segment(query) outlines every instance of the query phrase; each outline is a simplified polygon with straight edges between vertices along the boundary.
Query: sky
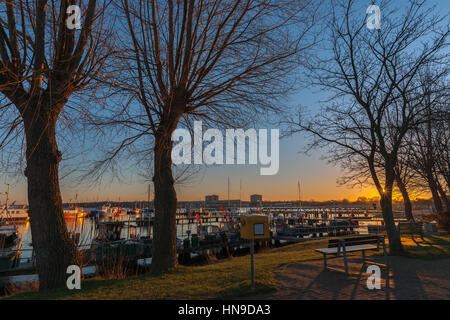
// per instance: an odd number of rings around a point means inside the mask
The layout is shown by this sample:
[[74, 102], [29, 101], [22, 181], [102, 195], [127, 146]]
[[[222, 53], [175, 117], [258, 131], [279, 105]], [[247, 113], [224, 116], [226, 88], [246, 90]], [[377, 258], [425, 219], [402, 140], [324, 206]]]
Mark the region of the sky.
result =
[[[300, 181], [300, 194], [301, 200], [340, 200], [344, 199], [354, 200], [360, 196], [373, 197], [377, 195], [373, 187], [359, 187], [351, 188], [344, 186], [338, 186], [337, 180], [342, 174], [341, 168], [326, 163], [322, 158], [324, 154], [320, 149], [307, 155], [303, 153], [306, 140], [302, 133], [280, 139], [279, 170], [276, 175], [268, 176], [260, 176], [260, 165], [219, 165], [202, 167], [198, 174], [187, 182], [176, 186], [178, 200], [183, 201], [204, 200], [205, 195], [216, 194], [222, 199], [228, 199], [228, 176], [230, 180], [230, 199], [249, 200], [250, 194], [262, 194], [264, 200], [298, 200], [298, 181]], [[117, 201], [132, 201], [147, 200], [148, 184], [137, 172], [127, 171], [121, 175], [120, 181], [104, 178], [102, 183], [93, 185], [82, 183], [76, 183], [72, 180], [61, 179], [61, 189], [64, 202]], [[307, 88], [295, 93], [288, 102], [292, 105], [303, 105], [317, 111], [320, 106], [318, 102], [324, 96], [320, 93], [314, 93]], [[26, 203], [26, 185], [24, 177], [14, 180], [0, 179], [0, 192], [7, 188], [3, 183], [11, 183], [10, 199], [19, 203]], [[153, 197], [153, 185], [151, 185], [151, 192]], [[4, 202], [4, 195], [0, 199]], [[240, 183], [243, 187], [240, 192]], [[277, 127], [267, 127], [271, 129]]]
[[[272, 176], [260, 176], [258, 165], [225, 165], [210, 167], [201, 170], [193, 180], [186, 184], [176, 186], [178, 201], [201, 200], [208, 194], [218, 194], [220, 199], [227, 199], [228, 187], [227, 182], [230, 178], [230, 199], [249, 200], [250, 194], [262, 194], [264, 200], [298, 200], [298, 193], [297, 182], [301, 183], [301, 200], [338, 200], [345, 199], [354, 200], [360, 196], [373, 197], [378, 196], [373, 186], [351, 188], [344, 186], [338, 186], [337, 179], [343, 175], [340, 167], [328, 164], [322, 159], [324, 151], [318, 150], [306, 156], [303, 152], [306, 140], [302, 134], [284, 138], [280, 142], [280, 165], [278, 173]], [[83, 182], [75, 184], [71, 179], [61, 181], [61, 189], [64, 202], [72, 202], [76, 200], [80, 202], [95, 201], [138, 201], [147, 199], [148, 183], [135, 172], [130, 171], [122, 177], [122, 181], [104, 179], [103, 183], [92, 186]], [[26, 179], [22, 176], [13, 179], [0, 173], [0, 203], [5, 201], [6, 183], [11, 183], [10, 200], [19, 203], [27, 203]], [[320, 106], [319, 101], [325, 96], [323, 92], [315, 92], [310, 88], [306, 88], [293, 94], [290, 98], [290, 104], [294, 106], [308, 106], [313, 112], [318, 110]], [[444, 0], [430, 0], [429, 4], [436, 4], [443, 13], [450, 12], [450, 1]], [[240, 194], [240, 183], [242, 183], [242, 190]]]

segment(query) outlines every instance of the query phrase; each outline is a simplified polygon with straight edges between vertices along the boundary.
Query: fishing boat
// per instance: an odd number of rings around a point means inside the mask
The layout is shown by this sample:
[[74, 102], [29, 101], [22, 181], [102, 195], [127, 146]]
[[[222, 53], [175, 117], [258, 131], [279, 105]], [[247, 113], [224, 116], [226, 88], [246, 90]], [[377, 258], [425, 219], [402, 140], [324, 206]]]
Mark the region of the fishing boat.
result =
[[[144, 237], [136, 238], [136, 226], [134, 225], [128, 224], [128, 230], [124, 230], [125, 225], [125, 221], [108, 221], [106, 222], [101, 222], [97, 225], [98, 229], [97, 233], [91, 244], [91, 261], [93, 261], [97, 264], [102, 264], [109, 261], [113, 261], [117, 262], [134, 260], [141, 257], [151, 257], [152, 241], [149, 237]], [[122, 236], [123, 231], [127, 231], [128, 235], [126, 238]]]
[[[9, 200], [9, 183], [8, 185], [8, 190], [6, 193], [6, 204], [1, 208], [0, 215], [0, 270], [8, 270], [15, 267], [19, 266], [21, 257], [21, 252], [19, 251], [22, 245], [20, 236], [19, 235], [17, 227], [14, 223], [16, 218], [20, 215], [20, 209], [14, 210], [14, 214], [10, 211]], [[26, 212], [26, 216], [28, 219], [28, 212]], [[13, 223], [13, 225], [6, 225], [9, 223]]]
[[100, 210], [97, 209], [89, 211], [89, 212], [87, 215], [87, 217], [92, 218], [94, 218], [98, 220], [102, 219], [105, 216], [109, 216], [108, 212], [110, 212], [111, 205], [106, 205], [106, 206], [102, 206]]
[[6, 200], [5, 205], [0, 206], [0, 224], [16, 223], [21, 222], [26, 222], [30, 219], [28, 214], [29, 212], [25, 205], [21, 206], [17, 205], [14, 205], [15, 201], [11, 204], [13, 205], [9, 205], [9, 200], [10, 186], [11, 185], [7, 184], [8, 188], [6, 193]]
[[144, 226], [153, 225], [154, 223], [154, 219], [155, 219], [153, 214], [144, 212], [145, 213], [141, 213], [137, 216], [136, 217], [136, 224], [139, 226]]
[[92, 210], [88, 213], [87, 217], [92, 218], [94, 218], [98, 220], [103, 218], [105, 213], [103, 212], [105, 211], [99, 210]]
[[201, 224], [197, 226], [197, 234], [192, 234], [192, 247], [203, 246], [215, 245], [223, 243], [233, 243], [239, 241], [239, 232], [235, 229], [231, 223], [229, 224], [225, 224], [221, 229], [219, 226], [211, 224]]
[[119, 217], [127, 214], [127, 210], [126, 210], [121, 207], [113, 207], [109, 205], [102, 207], [102, 212], [103, 210], [105, 216], [112, 217]]
[[63, 210], [64, 216], [66, 218], [71, 218], [73, 219], [78, 218], [82, 218], [84, 217], [89, 213], [85, 211], [84, 212], [83, 208], [72, 206], [68, 208]]
[[26, 223], [29, 219], [29, 209], [24, 206], [9, 206], [6, 211], [6, 206], [3, 206], [0, 210], [0, 221], [4, 221], [7, 223], [12, 223], [10, 222], [19, 223]]
[[17, 227], [15, 226], [13, 227], [4, 225], [0, 227], [0, 271], [7, 270], [14, 268], [19, 266], [20, 262], [21, 254], [20, 250], [21, 246], [21, 240], [18, 233]]
[[140, 213], [144, 211], [143, 210], [138, 208], [133, 208], [135, 209], [131, 209], [127, 210], [127, 214], [138, 216], [139, 216]]

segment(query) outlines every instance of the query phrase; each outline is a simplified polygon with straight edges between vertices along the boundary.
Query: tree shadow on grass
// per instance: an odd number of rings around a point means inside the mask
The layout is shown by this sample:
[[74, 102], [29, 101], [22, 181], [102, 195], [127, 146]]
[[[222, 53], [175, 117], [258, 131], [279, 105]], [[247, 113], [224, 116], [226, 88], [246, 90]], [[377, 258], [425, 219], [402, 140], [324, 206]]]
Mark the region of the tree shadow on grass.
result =
[[429, 298], [423, 287], [422, 282], [418, 275], [416, 268], [412, 267], [405, 258], [397, 257], [391, 257], [390, 267], [392, 271], [392, 281], [394, 285], [391, 291], [396, 300], [425, 300]]
[[[329, 259], [329, 268], [325, 270], [321, 264], [317, 263], [311, 264], [312, 263], [293, 264], [278, 272], [277, 280], [280, 282], [281, 290], [285, 290], [284, 294], [280, 294], [282, 298], [291, 299], [311, 299], [334, 300], [342, 299], [346, 300], [365, 299], [358, 296], [362, 290], [368, 290], [361, 287], [365, 285], [366, 276], [365, 272], [367, 265], [362, 263], [362, 259], [349, 259], [349, 267], [350, 275], [345, 275], [342, 258], [336, 259]], [[377, 293], [375, 298], [379, 299], [383, 299], [382, 293]]]

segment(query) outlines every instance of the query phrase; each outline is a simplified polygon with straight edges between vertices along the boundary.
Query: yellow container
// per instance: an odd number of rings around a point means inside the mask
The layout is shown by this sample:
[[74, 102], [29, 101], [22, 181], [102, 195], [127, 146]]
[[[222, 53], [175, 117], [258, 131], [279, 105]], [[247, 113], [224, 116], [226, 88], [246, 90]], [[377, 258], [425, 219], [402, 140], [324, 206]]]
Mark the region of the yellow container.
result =
[[269, 220], [269, 216], [257, 215], [250, 216], [240, 216], [240, 226], [241, 224], [240, 234], [241, 238], [246, 239], [266, 239], [270, 238]]

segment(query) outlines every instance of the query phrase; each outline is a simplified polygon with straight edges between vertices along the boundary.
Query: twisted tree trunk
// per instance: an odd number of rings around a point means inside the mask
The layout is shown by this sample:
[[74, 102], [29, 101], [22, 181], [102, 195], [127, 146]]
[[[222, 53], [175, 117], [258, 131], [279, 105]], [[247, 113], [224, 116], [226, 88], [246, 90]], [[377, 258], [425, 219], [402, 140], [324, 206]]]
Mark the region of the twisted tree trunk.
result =
[[399, 174], [396, 173], [396, 183], [402, 195], [403, 201], [404, 202], [405, 218], [409, 220], [414, 221], [414, 217], [412, 211], [412, 206], [407, 189], [401, 178]]
[[437, 213], [440, 213], [444, 211], [442, 203], [439, 194], [437, 185], [431, 172], [428, 172], [430, 170], [427, 170], [427, 180], [432, 196], [433, 202]]
[[384, 192], [381, 193], [380, 203], [382, 210], [383, 217], [385, 224], [387, 234], [389, 241], [389, 247], [390, 255], [401, 255], [404, 253], [404, 249], [401, 240], [400, 234], [395, 224], [392, 207], [392, 194], [393, 186], [395, 179], [395, 171], [391, 161], [387, 161], [385, 168], [385, 185]]
[[389, 241], [389, 247], [390, 255], [402, 255], [404, 251], [399, 232], [395, 225], [392, 207], [392, 194], [393, 186], [395, 179], [395, 174], [394, 165], [392, 165], [392, 160], [388, 161], [385, 165], [385, 184], [384, 189], [382, 188], [376, 172], [374, 167], [373, 158], [370, 159], [373, 161], [369, 161], [370, 172], [379, 192], [380, 196], [380, 204], [382, 211], [383, 218], [385, 225], [386, 231]]
[[[74, 243], [69, 236], [63, 214], [62, 201], [59, 183], [58, 169], [61, 158], [61, 154], [57, 146], [55, 131], [57, 115], [45, 101], [36, 103], [32, 108], [28, 108], [24, 116], [24, 123], [26, 134], [26, 148], [27, 166], [25, 172], [28, 185], [28, 198], [30, 210], [30, 223], [32, 234], [32, 244], [36, 254], [39, 279], [39, 291], [66, 286], [66, 272], [67, 266], [78, 263], [77, 251]], [[33, 112], [40, 109], [48, 112]]]
[[404, 252], [403, 245], [401, 244], [401, 240], [400, 235], [395, 225], [392, 208], [392, 194], [385, 194], [381, 196], [380, 203], [385, 224], [387, 234], [389, 241], [389, 247], [390, 255], [402, 255]]
[[441, 198], [441, 203], [445, 205], [445, 210], [446, 212], [450, 212], [450, 203], [447, 195], [444, 189], [440, 183], [438, 182], [437, 181], [436, 185]]
[[165, 272], [177, 266], [176, 229], [176, 217], [177, 199], [172, 170], [172, 164], [171, 153], [173, 144], [171, 138], [174, 131], [175, 130], [185, 106], [184, 102], [172, 103], [171, 107], [166, 110], [173, 110], [166, 121], [161, 122], [155, 135], [154, 154], [154, 174], [153, 179], [155, 190], [154, 204], [155, 212], [155, 218], [153, 238], [151, 272], [156, 273], [160, 273]]

